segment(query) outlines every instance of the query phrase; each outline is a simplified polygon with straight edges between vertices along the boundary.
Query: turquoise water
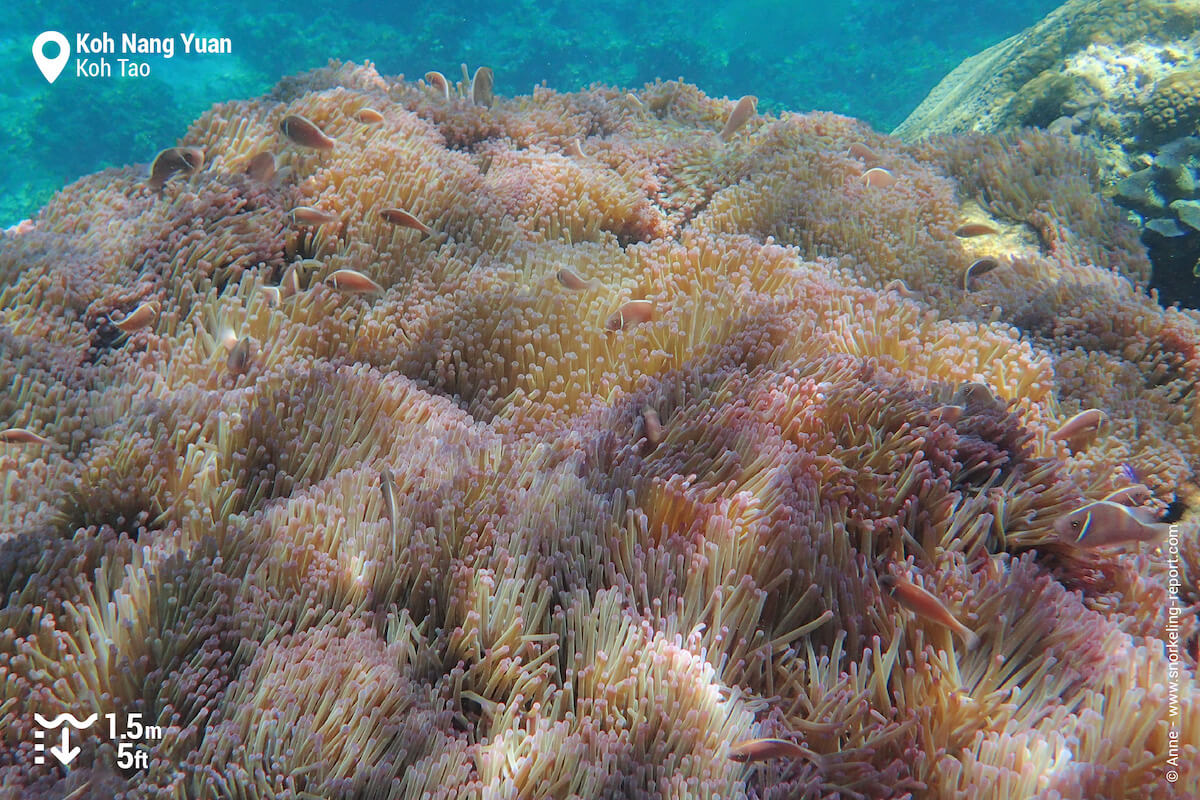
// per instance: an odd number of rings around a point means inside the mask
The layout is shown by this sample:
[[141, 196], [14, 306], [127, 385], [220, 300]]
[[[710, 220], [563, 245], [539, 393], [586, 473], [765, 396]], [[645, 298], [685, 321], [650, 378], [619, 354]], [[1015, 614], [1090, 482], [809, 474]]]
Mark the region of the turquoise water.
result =
[[[760, 111], [823, 109], [860, 117], [881, 131], [893, 128], [949, 70], [964, 58], [1031, 25], [1058, 4], [1049, 0], [1011, 0], [990, 5], [988, 15], [964, 14], [960, 3], [847, 0], [839, 2], [618, 2], [602, 6], [567, 3], [460, 3], [294, 2], [286, 4], [220, 1], [200, 6], [134, 0], [117, 9], [108, 1], [29, 3], [11, 13], [8, 35], [0, 40], [0, 109], [6, 122], [0, 129], [0, 149], [6, 168], [0, 176], [0, 227], [32, 215], [57, 188], [80, 176], [109, 166], [146, 162], [183, 134], [188, 124], [214, 102], [263, 94], [281, 77], [325, 64], [331, 58], [374, 62], [382, 73], [418, 77], [432, 68], [457, 77], [461, 62], [494, 68], [498, 94], [523, 94], [539, 82], [567, 92], [598, 82], [634, 88], [657, 78], [684, 78], [714, 96], [758, 95]], [[74, 47], [78, 34], [110, 34], [119, 52], [122, 34], [175, 39], [173, 56], [146, 55], [147, 77], [120, 76], [120, 52], [107, 56], [112, 76], [80, 77], [73, 62], [51, 86], [32, 59], [32, 40], [47, 29], [63, 32]], [[184, 33], [229, 38], [231, 53], [186, 55], [180, 38]]]

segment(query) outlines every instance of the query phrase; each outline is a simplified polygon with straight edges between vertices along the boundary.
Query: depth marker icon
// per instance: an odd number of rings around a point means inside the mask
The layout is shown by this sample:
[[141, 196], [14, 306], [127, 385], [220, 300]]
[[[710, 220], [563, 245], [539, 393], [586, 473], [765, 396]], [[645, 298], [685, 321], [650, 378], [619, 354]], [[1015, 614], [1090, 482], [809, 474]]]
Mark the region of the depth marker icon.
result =
[[80, 730], [90, 727], [97, 718], [98, 714], [93, 714], [84, 720], [79, 720], [69, 714], [64, 713], [53, 719], [49, 719], [39, 714], [34, 713], [35, 722], [41, 727], [34, 730], [35, 744], [35, 764], [42, 764], [46, 761], [43, 753], [45, 748], [43, 740], [47, 731], [62, 726], [61, 737], [61, 745], [50, 746], [50, 752], [59, 762], [65, 766], [69, 765], [80, 753], [80, 748], [71, 745], [68, 725]]

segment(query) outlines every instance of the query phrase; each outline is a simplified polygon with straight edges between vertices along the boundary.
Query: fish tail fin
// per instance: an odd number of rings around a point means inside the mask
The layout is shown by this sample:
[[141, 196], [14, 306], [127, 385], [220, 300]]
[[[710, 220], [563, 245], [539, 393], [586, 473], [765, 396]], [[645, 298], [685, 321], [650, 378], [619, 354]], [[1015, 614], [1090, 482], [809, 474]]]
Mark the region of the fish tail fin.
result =
[[815, 766], [818, 771], [823, 773], [827, 771], [828, 763], [825, 757], [821, 754], [804, 747], [804, 755], [807, 760]]
[[976, 650], [980, 643], [980, 638], [978, 634], [964, 626], [961, 629], [961, 633], [966, 647], [968, 651]]

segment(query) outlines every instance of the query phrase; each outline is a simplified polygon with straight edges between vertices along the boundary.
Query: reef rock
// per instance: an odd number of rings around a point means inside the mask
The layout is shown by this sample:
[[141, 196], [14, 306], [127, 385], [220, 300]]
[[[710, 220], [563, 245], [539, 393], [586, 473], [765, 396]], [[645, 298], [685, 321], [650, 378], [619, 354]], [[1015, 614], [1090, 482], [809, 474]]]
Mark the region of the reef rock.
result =
[[1061, 134], [1085, 136], [1098, 150], [1106, 193], [1132, 212], [1134, 220], [1143, 225], [1156, 269], [1154, 282], [1170, 300], [1182, 299], [1192, 306], [1200, 305], [1200, 282], [1192, 280], [1192, 268], [1200, 256], [1200, 235], [1189, 226], [1179, 226], [1174, 201], [1200, 199], [1200, 169], [1192, 156], [1196, 148], [1188, 142], [1200, 132], [1200, 5], [1196, 0], [1070, 0], [1033, 27], [970, 58], [952, 71], [893, 133], [908, 142], [933, 134], [972, 131], [997, 132], [1025, 126], [1042, 127]]

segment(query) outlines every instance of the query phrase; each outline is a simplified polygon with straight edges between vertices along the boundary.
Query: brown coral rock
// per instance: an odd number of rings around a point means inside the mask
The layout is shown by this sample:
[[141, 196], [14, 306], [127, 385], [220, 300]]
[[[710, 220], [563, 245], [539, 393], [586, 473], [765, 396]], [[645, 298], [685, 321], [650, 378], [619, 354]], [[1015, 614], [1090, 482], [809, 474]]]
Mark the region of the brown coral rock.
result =
[[1143, 122], [1143, 137], [1148, 144], [1156, 144], [1179, 137], [1200, 133], [1196, 126], [1200, 121], [1200, 68], [1171, 73], [1155, 84], [1145, 105], [1145, 116]]
[[[1121, 93], [1138, 92], [1138, 83], [1158, 70], [1162, 76], [1185, 69], [1195, 56], [1190, 37], [1200, 24], [1200, 4], [1191, 0], [1069, 0], [1036, 25], [964, 61], [948, 75], [893, 133], [906, 140], [938, 133], [1001, 130], [1021, 124], [1040, 124], [1025, 118], [1032, 108], [1043, 107], [1039, 117], [1049, 115], [1054, 98], [1061, 102], [1056, 117], [1078, 111], [1083, 104], [1079, 91], [1064, 91], [1067, 80], [1092, 97], [1092, 102], [1111, 103], [1123, 113], [1132, 113]], [[1129, 76], [1130, 61], [1140, 55], [1152, 56], [1132, 68], [1144, 71]], [[1126, 62], [1107, 70], [1104, 65], [1118, 61], [1123, 54]]]
[[1097, 155], [1104, 192], [1136, 215], [1155, 266], [1153, 285], [1166, 300], [1200, 308], [1200, 271], [1200, 236], [1185, 220], [1187, 205], [1200, 198], [1200, 129], [1200, 2], [1196, 0], [1069, 0], [1033, 27], [968, 59], [952, 71], [893, 133], [908, 142], [943, 133], [1011, 131], [1024, 126], [1038, 126], [1061, 136], [1081, 137]]

